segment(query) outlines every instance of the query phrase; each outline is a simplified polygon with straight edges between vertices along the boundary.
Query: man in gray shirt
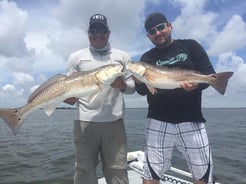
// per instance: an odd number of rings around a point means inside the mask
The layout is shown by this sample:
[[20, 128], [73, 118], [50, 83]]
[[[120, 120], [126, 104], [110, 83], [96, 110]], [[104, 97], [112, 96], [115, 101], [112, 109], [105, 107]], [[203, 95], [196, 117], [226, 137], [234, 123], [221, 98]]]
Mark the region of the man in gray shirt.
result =
[[[98, 93], [92, 101], [86, 97], [82, 97], [78, 99], [72, 98], [66, 100], [63, 102], [70, 104], [77, 102], [78, 110], [78, 115], [74, 124], [74, 136], [76, 156], [74, 184], [97, 184], [96, 167], [98, 163], [98, 159], [99, 153], [102, 160], [102, 170], [108, 184], [127, 184], [129, 183], [127, 175], [127, 147], [126, 136], [123, 119], [125, 106], [123, 96], [123, 94], [130, 94], [134, 93], [135, 89], [134, 81], [130, 78], [126, 79], [124, 76], [118, 78], [107, 88]], [[109, 64], [114, 64], [120, 61], [125, 64], [130, 60], [130, 56], [126, 52], [112, 48], [111, 47], [109, 41], [110, 31], [108, 26], [106, 16], [99, 14], [95, 14], [90, 19], [88, 31], [88, 37], [90, 42], [90, 46], [71, 54], [68, 60], [68, 75], [80, 71], [88, 71]]]

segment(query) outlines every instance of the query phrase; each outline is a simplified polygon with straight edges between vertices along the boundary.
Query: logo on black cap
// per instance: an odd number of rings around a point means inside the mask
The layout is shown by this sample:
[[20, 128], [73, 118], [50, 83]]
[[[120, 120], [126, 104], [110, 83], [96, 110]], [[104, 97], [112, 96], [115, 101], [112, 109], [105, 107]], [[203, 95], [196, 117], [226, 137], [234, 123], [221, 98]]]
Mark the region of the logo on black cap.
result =
[[108, 28], [107, 22], [107, 18], [103, 15], [99, 14], [94, 14], [96, 15], [91, 16], [89, 24], [90, 27], [92, 24], [99, 23], [103, 24], [104, 26]]

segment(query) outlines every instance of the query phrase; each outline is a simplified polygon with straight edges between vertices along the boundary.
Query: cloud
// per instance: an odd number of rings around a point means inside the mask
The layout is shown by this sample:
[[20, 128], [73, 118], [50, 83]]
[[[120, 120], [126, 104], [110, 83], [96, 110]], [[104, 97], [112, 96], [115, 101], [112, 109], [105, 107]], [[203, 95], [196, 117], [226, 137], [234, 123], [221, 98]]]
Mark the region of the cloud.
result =
[[[136, 55], [136, 53], [139, 53], [138, 49], [144, 45], [141, 45], [142, 42], [137, 42], [140, 38], [140, 34], [145, 40], [145, 35], [140, 31], [143, 25], [142, 24], [144, 18], [143, 13], [145, 6], [145, 0], [131, 1], [126, 1], [122, 0], [118, 1], [100, 0], [101, 1], [95, 0], [88, 1], [72, 0], [70, 1], [62, 0], [60, 5], [54, 10], [54, 14], [56, 15], [57, 19], [61, 21], [65, 28], [72, 29], [81, 29], [83, 34], [80, 35], [76, 38], [83, 38], [82, 42], [83, 46], [88, 45], [87, 38], [87, 34], [88, 22], [91, 15], [98, 13], [102, 13], [107, 17], [109, 26], [111, 31], [110, 41], [114, 47], [117, 47], [127, 51], [132, 55]], [[82, 35], [86, 35], [86, 37]], [[97, 4], [97, 6], [94, 5]]]
[[246, 80], [244, 76], [246, 72], [246, 64], [242, 58], [238, 56], [233, 52], [230, 52], [226, 53], [219, 55], [219, 59], [217, 65], [216, 64], [217, 71], [234, 71], [234, 74], [231, 80], [230, 79], [230, 84], [231, 92], [233, 92], [233, 95], [242, 94], [246, 94]]
[[29, 75], [25, 73], [19, 72], [13, 74], [14, 80], [16, 83], [16, 84], [21, 85], [25, 85], [23, 84], [27, 85], [29, 83], [33, 83], [34, 81], [34, 80], [33, 76]]
[[14, 86], [12, 85], [7, 84], [7, 86], [6, 84], [3, 88], [3, 92], [12, 92], [16, 90]]
[[[181, 13], [177, 17], [173, 23], [173, 33], [175, 37], [180, 38], [192, 38], [197, 40], [202, 43], [205, 47], [207, 51], [210, 56], [216, 56], [222, 53], [227, 52], [233, 51], [244, 48], [246, 44], [246, 23], [240, 15], [236, 14], [232, 15], [229, 20], [224, 18], [220, 16], [220, 12], [205, 10], [205, 6], [207, 1], [197, 1], [193, 0], [187, 1], [181, 0], [177, 0], [173, 2], [181, 6]], [[241, 10], [237, 8], [238, 12]]]
[[71, 53], [83, 47], [87, 47], [89, 45], [88, 40], [87, 33], [77, 28], [71, 28], [73, 29], [69, 29], [57, 31], [57, 33], [49, 36], [50, 41], [47, 47], [54, 52], [57, 56], [61, 56], [64, 61], [66, 61]]
[[[1, 102], [0, 107], [9, 108], [15, 108], [17, 104], [18, 105], [26, 103], [25, 102], [25, 100], [23, 98], [24, 91], [23, 89], [19, 90], [14, 87], [16, 86], [9, 84], [7, 84], [0, 88], [0, 96]], [[15, 103], [10, 103], [10, 98], [12, 102], [14, 102]]]
[[228, 82], [227, 88], [226, 92], [224, 96], [220, 95], [218, 95], [216, 91], [210, 87], [210, 88], [205, 90], [203, 94], [203, 106], [208, 107], [227, 107], [225, 106], [234, 107], [245, 107], [245, 103], [244, 99], [246, 98], [246, 80], [244, 76], [246, 72], [246, 64], [243, 59], [239, 56], [238, 56], [233, 52], [229, 52], [227, 53], [219, 54], [218, 59], [219, 57], [216, 67], [217, 72], [229, 71], [233, 71], [234, 73], [230, 80]]
[[21, 10], [17, 8], [16, 4], [12, 2], [8, 2], [7, 0], [2, 0], [4, 1], [0, 1], [0, 20], [1, 24], [0, 35], [0, 43], [5, 43], [0, 45], [0, 54], [8, 57], [9, 56], [21, 56], [28, 53], [28, 51], [25, 45], [24, 39], [26, 31], [26, 29], [28, 18], [28, 14], [24, 11]]
[[[116, 1], [106, 0], [93, 0], [89, 1], [73, 0], [68, 1], [66, 0], [55, 1], [43, 0], [30, 2], [14, 0], [2, 0], [0, 3], [0, 20], [1, 24], [0, 35], [0, 96], [1, 106], [17, 106], [25, 104], [28, 97], [35, 88], [52, 76], [58, 73], [65, 73], [66, 67], [66, 61], [71, 53], [81, 48], [88, 46], [87, 30], [89, 17], [95, 13], [101, 13], [107, 16], [109, 25], [111, 30], [110, 40], [111, 46], [127, 51], [134, 59], [138, 59], [142, 53], [153, 46], [146, 36], [143, 24], [145, 16], [148, 12], [158, 10], [165, 12], [173, 22], [173, 34], [174, 38], [193, 38], [198, 40], [208, 52], [215, 67], [216, 71], [222, 71], [231, 70], [235, 72], [229, 82], [227, 91], [225, 96], [220, 96], [212, 88], [206, 89], [204, 104], [210, 106], [216, 99], [220, 99], [217, 104], [237, 105], [241, 106], [243, 102], [237, 97], [245, 94], [245, 43], [245, 19], [244, 15], [246, 2], [241, 1], [240, 7], [229, 1], [217, 3], [213, 1], [203, 0], [199, 1], [195, 0], [157, 0], [153, 1], [147, 0], [132, 1], [128, 0], [120, 0]], [[141, 105], [146, 106], [146, 99], [136, 94], [132, 95], [126, 95], [126, 106], [132, 106]]]
[[181, 12], [179, 16], [177, 16], [177, 17], [173, 23], [173, 28], [174, 36], [178, 38], [191, 38], [201, 41], [199, 42], [207, 41], [208, 37], [209, 37], [215, 33], [215, 28], [214, 23], [218, 15], [216, 13], [208, 11], [205, 12], [204, 8], [205, 2], [204, 0], [200, 1], [192, 0], [188, 1], [181, 0], [177, 1], [173, 1], [181, 5]]
[[213, 55], [217, 55], [226, 52], [234, 51], [238, 49], [244, 48], [246, 45], [246, 23], [245, 23], [240, 15], [234, 15], [227, 23], [221, 32], [218, 32], [218, 35], [217, 33], [212, 41], [211, 39], [211, 44], [209, 49], [208, 50], [208, 54]]

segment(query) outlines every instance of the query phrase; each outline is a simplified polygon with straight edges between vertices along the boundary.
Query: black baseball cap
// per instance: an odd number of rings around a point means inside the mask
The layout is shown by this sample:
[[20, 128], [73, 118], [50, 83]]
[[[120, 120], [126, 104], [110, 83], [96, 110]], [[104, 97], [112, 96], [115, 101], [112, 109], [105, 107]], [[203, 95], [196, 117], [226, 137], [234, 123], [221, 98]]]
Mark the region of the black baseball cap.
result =
[[162, 23], [167, 23], [168, 21], [164, 14], [163, 14], [159, 12], [154, 12], [156, 13], [153, 13], [147, 16], [145, 20], [145, 27], [146, 31], [148, 31], [155, 26]]
[[106, 27], [108, 29], [107, 19], [104, 15], [100, 14], [97, 14], [93, 15], [90, 17], [89, 26], [90, 27], [95, 24], [99, 23]]

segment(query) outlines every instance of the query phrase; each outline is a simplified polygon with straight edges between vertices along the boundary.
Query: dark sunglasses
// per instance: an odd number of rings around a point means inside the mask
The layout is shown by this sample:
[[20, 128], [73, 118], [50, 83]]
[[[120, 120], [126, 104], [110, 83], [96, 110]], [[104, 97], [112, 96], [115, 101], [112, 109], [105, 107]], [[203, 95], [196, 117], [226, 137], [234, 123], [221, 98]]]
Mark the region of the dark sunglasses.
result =
[[156, 26], [147, 31], [149, 35], [155, 35], [157, 31], [161, 31], [165, 29], [166, 27], [166, 23], [162, 23], [160, 24], [159, 24]]
[[89, 29], [89, 32], [92, 34], [106, 34], [110, 31], [107, 29], [103, 29], [105, 28], [101, 29]]

